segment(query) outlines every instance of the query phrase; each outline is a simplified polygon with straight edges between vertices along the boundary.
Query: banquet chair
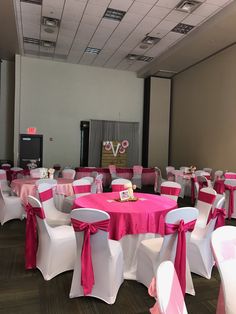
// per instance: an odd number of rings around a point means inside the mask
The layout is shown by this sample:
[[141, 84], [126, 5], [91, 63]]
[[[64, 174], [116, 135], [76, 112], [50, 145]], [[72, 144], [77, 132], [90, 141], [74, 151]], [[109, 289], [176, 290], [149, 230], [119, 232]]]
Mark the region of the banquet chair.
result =
[[1, 166], [2, 169], [5, 170], [10, 170], [11, 166], [12, 168], [11, 164], [7, 163], [3, 163]]
[[218, 194], [213, 204], [209, 221], [205, 228], [200, 228], [196, 226], [191, 234], [190, 240], [188, 244], [188, 259], [191, 272], [192, 272], [210, 280], [211, 276], [212, 269], [215, 263], [214, 258], [212, 254], [211, 247], [211, 237], [212, 233], [216, 227], [218, 227], [217, 223], [221, 218], [221, 225], [224, 225], [225, 214], [224, 205], [225, 201], [225, 197], [219, 194]]
[[54, 164], [53, 167], [54, 171], [55, 170], [54, 174], [54, 178], [56, 178], [60, 177], [61, 171], [61, 165], [59, 164]]
[[162, 174], [161, 169], [156, 166], [155, 167], [155, 172], [157, 179], [155, 180], [154, 191], [156, 193], [160, 193], [160, 187], [162, 183], [166, 181], [166, 180], [162, 178]]
[[149, 309], [152, 314], [176, 314], [174, 313], [183, 314], [187, 314], [187, 310], [184, 299], [181, 289], [177, 274], [176, 273], [174, 265], [171, 261], [163, 261], [159, 266], [156, 273], [156, 277], [152, 281], [148, 291], [150, 296], [156, 297], [156, 303], [153, 308]]
[[127, 179], [120, 178], [118, 179], [112, 180], [111, 184], [112, 192], [117, 192], [127, 189], [126, 185], [132, 186], [132, 182], [131, 181]]
[[[186, 228], [184, 232], [186, 236], [186, 248], [198, 214], [198, 210], [193, 207], [183, 207], [168, 212], [165, 219], [165, 225], [166, 229], [164, 237], [143, 240], [137, 250], [137, 280], [148, 287], [153, 277], [155, 276], [157, 268], [161, 262], [166, 260], [176, 261], [181, 254], [181, 263], [183, 267], [182, 272], [180, 270], [178, 276], [181, 283], [182, 291], [190, 294], [195, 295], [192, 279], [187, 258], [186, 250], [181, 251], [177, 251], [177, 245], [179, 236], [177, 235], [180, 230], [179, 225], [185, 224]], [[173, 232], [169, 230], [171, 225], [173, 228]], [[179, 270], [179, 265], [175, 265]], [[186, 263], [186, 269], [183, 268]]]
[[[108, 239], [109, 222], [110, 218], [109, 214], [100, 210], [88, 208], [84, 209], [74, 209], [71, 214], [71, 220], [75, 231], [77, 247], [76, 252], [76, 260], [73, 275], [70, 293], [70, 298], [73, 298], [81, 296], [91, 296], [101, 299], [107, 303], [112, 304], [115, 302], [118, 291], [123, 281], [123, 255], [120, 242]], [[91, 225], [90, 230], [94, 228], [95, 232], [92, 231], [88, 232], [86, 225]], [[86, 250], [90, 250], [91, 246], [91, 259]], [[89, 239], [90, 244], [86, 243], [86, 238]]]
[[42, 167], [40, 167], [38, 168], [30, 169], [30, 177], [36, 179], [40, 179], [44, 178], [47, 174], [47, 169]]
[[12, 167], [10, 168], [11, 174], [11, 181], [15, 179], [19, 179], [24, 177], [24, 169], [20, 167]]
[[[34, 196], [28, 196], [28, 200], [27, 211], [30, 213], [27, 218], [26, 229], [26, 249], [25, 256], [26, 258], [25, 263], [26, 269], [38, 268], [41, 272], [45, 280], [49, 280], [61, 273], [70, 270], [74, 269], [76, 246], [76, 241], [73, 228], [72, 226], [64, 225], [52, 227], [47, 223], [46, 214], [43, 206]], [[32, 227], [34, 227], [33, 216], [36, 216], [37, 226], [37, 231]], [[37, 237], [35, 239], [36, 231], [38, 235], [38, 249], [37, 246]]]
[[225, 179], [236, 179], [236, 173], [232, 172], [225, 172], [224, 175]]
[[108, 166], [111, 177], [111, 180], [114, 180], [120, 178], [117, 176], [116, 167], [115, 165], [110, 165]]
[[166, 181], [161, 184], [161, 187], [160, 192], [161, 196], [165, 196], [176, 201], [176, 203], [181, 192], [181, 186], [180, 184], [176, 182]]
[[133, 168], [133, 176], [131, 180], [133, 185], [136, 185], [137, 188], [141, 189], [142, 185], [142, 175], [143, 167], [139, 165], [134, 165]]
[[[99, 172], [93, 172], [98, 174], [96, 175], [93, 176], [94, 180], [92, 184], [91, 185], [91, 193], [95, 194], [98, 193], [102, 193], [103, 191], [103, 174], [99, 174], [97, 173]], [[92, 173], [91, 174], [92, 176]]]
[[63, 169], [62, 172], [62, 178], [69, 179], [74, 179], [76, 174], [76, 171], [73, 169]]
[[70, 196], [64, 198], [64, 200], [62, 208], [63, 212], [70, 213], [72, 209], [73, 205], [75, 199], [79, 197], [91, 194], [91, 184], [89, 180], [82, 178], [72, 182], [73, 192], [74, 190], [74, 195]]
[[203, 171], [209, 173], [211, 177], [212, 175], [212, 173], [213, 169], [208, 167], [203, 168]]
[[197, 201], [195, 205], [195, 207], [199, 210], [199, 214], [195, 227], [201, 228], [205, 228], [207, 224], [210, 211], [211, 211], [213, 204], [216, 198], [217, 193], [216, 192], [213, 188], [205, 187], [206, 188], [202, 188], [199, 192]]
[[24, 218], [25, 212], [24, 208], [21, 203], [21, 199], [19, 197], [15, 196], [11, 196], [3, 195], [1, 187], [1, 184], [0, 187], [0, 221], [2, 226], [5, 222], [6, 222], [13, 219], [20, 219], [22, 220]]
[[175, 176], [173, 172], [174, 172], [175, 168], [176, 167], [171, 166], [167, 166], [166, 169], [167, 180], [170, 181], [175, 181]]
[[11, 189], [9, 185], [8, 184], [7, 178], [6, 171], [2, 169], [0, 169], [0, 183], [2, 191], [3, 194], [6, 195], [10, 195], [11, 193]]
[[224, 181], [225, 195], [225, 206], [227, 214], [227, 216], [229, 219], [234, 218], [236, 218], [236, 179], [227, 179]]
[[42, 183], [37, 186], [38, 191], [39, 199], [43, 206], [46, 218], [47, 223], [51, 226], [68, 225], [71, 223], [70, 219], [70, 215], [62, 212], [57, 209], [54, 202], [53, 191], [52, 185], [51, 185], [47, 183]]
[[196, 177], [196, 179], [199, 185], [199, 190], [200, 190], [204, 187], [208, 187], [209, 185], [209, 183], [206, 177], [202, 175], [200, 175]]
[[211, 240], [211, 244], [213, 253], [220, 276], [221, 280], [221, 285], [218, 300], [217, 309], [216, 313], [219, 314], [236, 314], [236, 300], [235, 296], [236, 284], [236, 274], [235, 270], [236, 266], [236, 226], [224, 226], [217, 229], [213, 232]]

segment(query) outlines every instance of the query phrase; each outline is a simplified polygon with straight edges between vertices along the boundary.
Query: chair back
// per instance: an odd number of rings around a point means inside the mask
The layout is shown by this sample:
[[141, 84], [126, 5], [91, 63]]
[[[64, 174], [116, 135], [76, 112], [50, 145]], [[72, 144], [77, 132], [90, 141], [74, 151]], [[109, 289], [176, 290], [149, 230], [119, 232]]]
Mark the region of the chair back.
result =
[[206, 168], [203, 168], [203, 171], [208, 173], [209, 175], [210, 173], [210, 177], [212, 175], [212, 171], [213, 169], [208, 167], [204, 167]]
[[[182, 219], [185, 223], [196, 220], [198, 216], [199, 212], [197, 208], [191, 207], [184, 207], [176, 209], [175, 209], [167, 213], [165, 220], [166, 225], [167, 224], [179, 224]], [[174, 263], [176, 253], [176, 249], [177, 241], [178, 238], [177, 233], [166, 235], [164, 235], [163, 243], [161, 248], [160, 255], [160, 261], [170, 260]], [[186, 244], [187, 244], [190, 238], [191, 232], [186, 232]]]
[[94, 178], [91, 176], [86, 176], [81, 179], [83, 179], [89, 181], [91, 185], [94, 181]]
[[30, 169], [30, 176], [31, 178], [40, 179], [44, 178], [47, 174], [47, 169], [42, 167], [40, 168]]
[[116, 179], [111, 182], [112, 192], [118, 192], [126, 189], [128, 189], [124, 186], [128, 184], [128, 185], [132, 186], [132, 182], [130, 180], [121, 178], [120, 179]]
[[5, 163], [1, 165], [1, 168], [4, 170], [10, 170], [11, 166], [11, 164], [7, 163]]
[[213, 232], [211, 240], [212, 249], [221, 279], [221, 289], [219, 295], [218, 303], [217, 308], [217, 313], [233, 314], [236, 313], [236, 301], [235, 297], [236, 281], [235, 271], [236, 265], [236, 226], [224, 226], [217, 229]]
[[13, 180], [19, 178], [23, 178], [24, 176], [24, 169], [20, 167], [12, 167], [10, 168], [11, 172], [11, 179]]
[[79, 179], [72, 182], [73, 192], [74, 190], [75, 197], [79, 197], [85, 195], [87, 195], [91, 193], [91, 183], [87, 179], [81, 178], [83, 179]]
[[112, 181], [113, 180], [114, 180], [118, 178], [116, 170], [116, 166], [114, 165], [110, 165], [108, 166]]
[[227, 215], [230, 219], [231, 217], [236, 218], [236, 179], [227, 179], [224, 181], [225, 195], [225, 206], [227, 214]]
[[198, 198], [198, 199], [195, 206], [199, 211], [199, 215], [196, 223], [196, 227], [206, 228], [204, 227], [206, 227], [210, 211], [211, 211], [212, 207], [213, 204], [216, 198], [217, 193], [216, 192], [213, 188], [205, 187], [207, 188], [203, 188], [199, 191]]
[[176, 272], [173, 263], [170, 261], [166, 261], [161, 263], [157, 270], [156, 280], [156, 284], [157, 298], [158, 306], [162, 314], [171, 314], [176, 313], [183, 314], [187, 314], [187, 310], [182, 292]]
[[224, 175], [225, 179], [236, 179], [236, 173], [232, 172], [225, 172]]
[[[43, 219], [36, 215], [36, 216], [38, 231], [39, 232], [42, 234], [44, 234], [48, 237], [50, 237], [51, 231], [51, 227], [47, 223], [46, 219], [44, 217]], [[44, 209], [41, 203], [38, 199], [34, 197], [29, 195], [27, 198], [28, 199], [28, 203], [34, 208], [41, 208], [42, 213], [45, 215]]]
[[171, 166], [167, 166], [166, 169], [167, 180], [171, 181], [175, 181], [175, 177], [174, 173], [175, 167]]
[[52, 188], [55, 188], [57, 184], [57, 180], [55, 179], [40, 179], [36, 181], [35, 184], [37, 186], [38, 186], [43, 183], [50, 184], [48, 185], [52, 186]]
[[6, 171], [2, 169], [0, 169], [0, 184], [3, 192], [6, 191], [6, 192], [10, 192], [11, 189], [10, 188], [8, 185], [7, 176]]
[[133, 175], [140, 175], [141, 176], [143, 169], [144, 168], [140, 165], [134, 165], [133, 168]]
[[133, 184], [137, 187], [141, 189], [142, 185], [142, 175], [143, 167], [139, 165], [135, 165], [134, 167], [133, 165], [133, 176], [131, 180]]
[[63, 169], [62, 172], [62, 177], [66, 179], [74, 179], [76, 174], [76, 171], [73, 169]]
[[39, 199], [43, 207], [46, 217], [47, 218], [52, 219], [56, 218], [55, 217], [54, 213], [57, 213], [58, 211], [55, 205], [53, 195], [53, 188], [51, 184], [46, 183], [42, 183], [37, 186], [38, 191]]
[[180, 184], [176, 182], [166, 181], [161, 184], [160, 192], [162, 196], [165, 196], [176, 201], [176, 203], [181, 192], [181, 186]]

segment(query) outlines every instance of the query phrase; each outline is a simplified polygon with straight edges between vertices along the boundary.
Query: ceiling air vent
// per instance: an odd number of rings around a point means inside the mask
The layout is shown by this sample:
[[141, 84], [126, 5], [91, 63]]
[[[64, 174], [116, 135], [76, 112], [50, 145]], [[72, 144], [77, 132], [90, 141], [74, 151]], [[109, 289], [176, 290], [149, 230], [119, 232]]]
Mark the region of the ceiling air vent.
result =
[[194, 26], [182, 23], [180, 23], [178, 24], [170, 31], [179, 33], [183, 34], [186, 34], [194, 28]]
[[21, 0], [21, 2], [29, 3], [34, 4], [42, 5], [42, 0]]
[[85, 49], [85, 53], [96, 54], [97, 56], [100, 52], [102, 50], [98, 48], [88, 47]]
[[129, 54], [126, 56], [126, 60], [127, 59], [131, 61], [137, 60], [139, 56], [140, 55], [133, 54]]
[[40, 40], [35, 38], [24, 37], [23, 39], [24, 43], [32, 44], [39, 45], [40, 44]]
[[175, 9], [180, 11], [188, 13], [192, 13], [197, 7], [201, 5], [201, 2], [193, 0], [185, 1], [187, 0], [182, 0], [176, 7]]
[[124, 16], [126, 13], [125, 11], [117, 10], [118, 9], [107, 8], [107, 9], [104, 14], [103, 18], [106, 18], [111, 19], [117, 21], [121, 21]]

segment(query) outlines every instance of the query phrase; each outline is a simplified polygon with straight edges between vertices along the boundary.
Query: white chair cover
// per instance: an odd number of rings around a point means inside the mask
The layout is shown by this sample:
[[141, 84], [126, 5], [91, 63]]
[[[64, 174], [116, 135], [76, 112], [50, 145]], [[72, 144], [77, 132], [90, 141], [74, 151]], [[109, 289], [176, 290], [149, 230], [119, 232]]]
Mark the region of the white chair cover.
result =
[[143, 167], [139, 165], [135, 165], [134, 167], [133, 165], [133, 176], [131, 180], [134, 185], [136, 185], [137, 188], [141, 189], [142, 185], [142, 175]]
[[73, 169], [63, 169], [62, 172], [62, 177], [66, 179], [74, 179], [76, 174], [76, 171]]
[[[70, 270], [74, 269], [75, 259], [76, 245], [76, 241], [74, 233], [72, 226], [62, 225], [63, 226], [52, 227], [47, 223], [46, 219], [42, 219], [36, 216], [37, 221], [38, 233], [38, 247], [36, 261], [36, 266], [41, 272], [45, 280], [49, 280], [61, 273]], [[35, 198], [31, 196], [28, 196], [28, 201], [31, 206], [34, 207], [42, 208], [41, 203]]]
[[10, 195], [11, 193], [11, 189], [9, 185], [8, 184], [7, 178], [6, 171], [2, 169], [0, 169], [0, 183], [2, 191], [3, 194]]
[[[227, 215], [228, 218], [230, 216], [229, 211], [231, 205], [232, 207], [232, 213], [231, 217], [234, 218], [236, 218], [236, 179], [227, 179], [224, 181], [225, 187], [225, 207]], [[232, 192], [229, 190], [228, 190], [227, 186], [231, 187], [232, 188]]]
[[162, 196], [165, 196], [176, 201], [176, 203], [181, 192], [181, 185], [179, 183], [170, 181], [166, 181], [161, 184], [161, 189], [160, 191]]
[[31, 178], [40, 179], [45, 178], [43, 177], [47, 176], [47, 169], [45, 168], [41, 168], [43, 167], [40, 168], [30, 169], [30, 176]]
[[131, 181], [127, 179], [120, 178], [118, 179], [112, 180], [111, 185], [112, 191], [121, 191], [126, 189], [128, 188], [124, 186], [126, 185], [128, 185], [132, 186], [132, 182]]
[[56, 207], [54, 203], [53, 192], [52, 186], [47, 183], [43, 183], [38, 185], [38, 188], [39, 198], [41, 202], [44, 209], [45, 214], [47, 223], [51, 226], [68, 225], [70, 224], [70, 215], [65, 213], [60, 212]]
[[[137, 280], [143, 284], [148, 288], [152, 279], [156, 274], [157, 268], [161, 262], [167, 260], [171, 260], [173, 263], [175, 259], [177, 240], [178, 237], [176, 233], [174, 234], [170, 234], [163, 237], [158, 238], [154, 238], [142, 241], [138, 249], [137, 256], [138, 263], [137, 264]], [[183, 219], [185, 224], [196, 219], [198, 215], [198, 209], [191, 207], [184, 207], [177, 209], [173, 210], [167, 213], [166, 218], [166, 223], [171, 224], [177, 224]], [[190, 294], [195, 295], [192, 279], [187, 258], [186, 255], [186, 293]], [[191, 233], [187, 231], [186, 236], [186, 247], [190, 237]]]
[[[108, 232], [104, 231], [98, 229], [97, 233], [91, 235], [90, 240], [92, 261], [94, 276], [94, 284], [91, 293], [87, 295], [101, 299], [110, 304], [114, 303], [120, 286], [123, 281], [123, 254], [119, 241], [109, 240], [108, 237]], [[76, 261], [72, 281], [70, 293], [70, 298], [84, 296], [83, 288], [81, 285], [81, 254], [84, 237], [84, 232], [75, 232], [76, 235], [77, 249]], [[93, 223], [109, 219], [111, 217], [105, 212], [94, 209], [86, 209], [74, 209], [71, 214], [72, 219], [87, 223]]]
[[176, 272], [173, 263], [170, 261], [165, 261], [160, 264], [157, 270], [156, 276], [153, 280], [149, 288], [149, 294], [154, 297], [155, 297], [157, 301], [153, 308], [149, 310], [153, 314], [176, 314], [174, 313], [183, 314], [187, 314], [187, 310], [182, 292]]
[[236, 227], [232, 226], [224, 226], [217, 229], [213, 232], [211, 241], [213, 253], [215, 257], [216, 262], [219, 272], [221, 280], [221, 286], [218, 301], [217, 309], [216, 314], [236, 314], [236, 300], [235, 296], [236, 284], [236, 271], [235, 273], [236, 265]]
[[[82, 178], [72, 182], [72, 186], [74, 191], [74, 195], [66, 197], [64, 200], [63, 204], [62, 209], [63, 212], [70, 213], [72, 209], [75, 198], [77, 198], [85, 195], [89, 195], [91, 192], [91, 185], [90, 181], [84, 178]], [[88, 191], [89, 189], [89, 192], [82, 192], [84, 188], [86, 190], [89, 185]], [[80, 190], [81, 190], [81, 192], [77, 192]]]
[[13, 219], [23, 219], [25, 215], [25, 211], [24, 208], [21, 203], [21, 199], [19, 197], [15, 196], [11, 196], [3, 195], [1, 188], [1, 184], [0, 186], [0, 221], [2, 226], [5, 222], [6, 222]]
[[174, 173], [175, 167], [171, 166], [167, 166], [166, 169], [167, 180], [170, 181], [175, 181], [175, 177]]
[[[214, 258], [212, 254], [211, 247], [211, 236], [213, 231], [214, 231], [217, 218], [215, 218], [210, 220], [207, 224], [205, 228], [198, 227], [196, 226], [191, 235], [190, 241], [188, 244], [188, 256], [189, 264], [191, 272], [195, 273], [208, 279], [210, 279], [213, 266], [214, 266]], [[224, 208], [225, 197], [219, 194], [218, 194], [212, 207], [212, 212], [214, 212], [215, 208], [220, 209]]]

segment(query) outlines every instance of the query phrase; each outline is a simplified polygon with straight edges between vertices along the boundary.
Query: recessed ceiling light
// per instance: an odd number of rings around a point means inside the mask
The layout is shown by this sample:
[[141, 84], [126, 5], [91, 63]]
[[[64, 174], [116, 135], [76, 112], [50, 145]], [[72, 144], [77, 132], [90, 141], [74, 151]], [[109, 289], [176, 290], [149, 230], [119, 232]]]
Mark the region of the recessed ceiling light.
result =
[[183, 34], [186, 34], [194, 28], [194, 26], [182, 23], [180, 23], [178, 24], [170, 31], [179, 33]]
[[41, 46], [47, 48], [54, 48], [56, 44], [55, 42], [45, 40], [41, 40], [40, 43]]
[[148, 56], [140, 55], [133, 54], [129, 54], [126, 56], [126, 60], [127, 59], [130, 61], [140, 61], [149, 62], [153, 60], [153, 58]]
[[147, 36], [142, 40], [143, 45], [144, 44], [150, 45], [154, 45], [161, 40], [161, 39], [157, 37]]
[[121, 21], [124, 16], [126, 13], [125, 11], [117, 10], [118, 9], [107, 8], [107, 9], [104, 14], [103, 18], [106, 18], [111, 19], [117, 21]]
[[188, 13], [190, 13], [194, 11], [197, 7], [201, 5], [201, 2], [195, 0], [191, 0], [187, 1], [186, 0], [182, 0], [176, 7], [175, 9], [181, 11]]
[[54, 28], [49, 27], [45, 27], [44, 30], [46, 33], [50, 33], [50, 34], [55, 32]]
[[126, 60], [127, 59], [131, 61], [137, 60], [139, 56], [140, 55], [133, 54], [129, 54], [126, 56]]
[[42, 24], [49, 27], [58, 27], [60, 23], [60, 20], [55, 18], [45, 17], [46, 16], [42, 17]]
[[85, 50], [85, 53], [96, 54], [96, 55], [100, 53], [101, 49], [91, 47], [87, 47]]

